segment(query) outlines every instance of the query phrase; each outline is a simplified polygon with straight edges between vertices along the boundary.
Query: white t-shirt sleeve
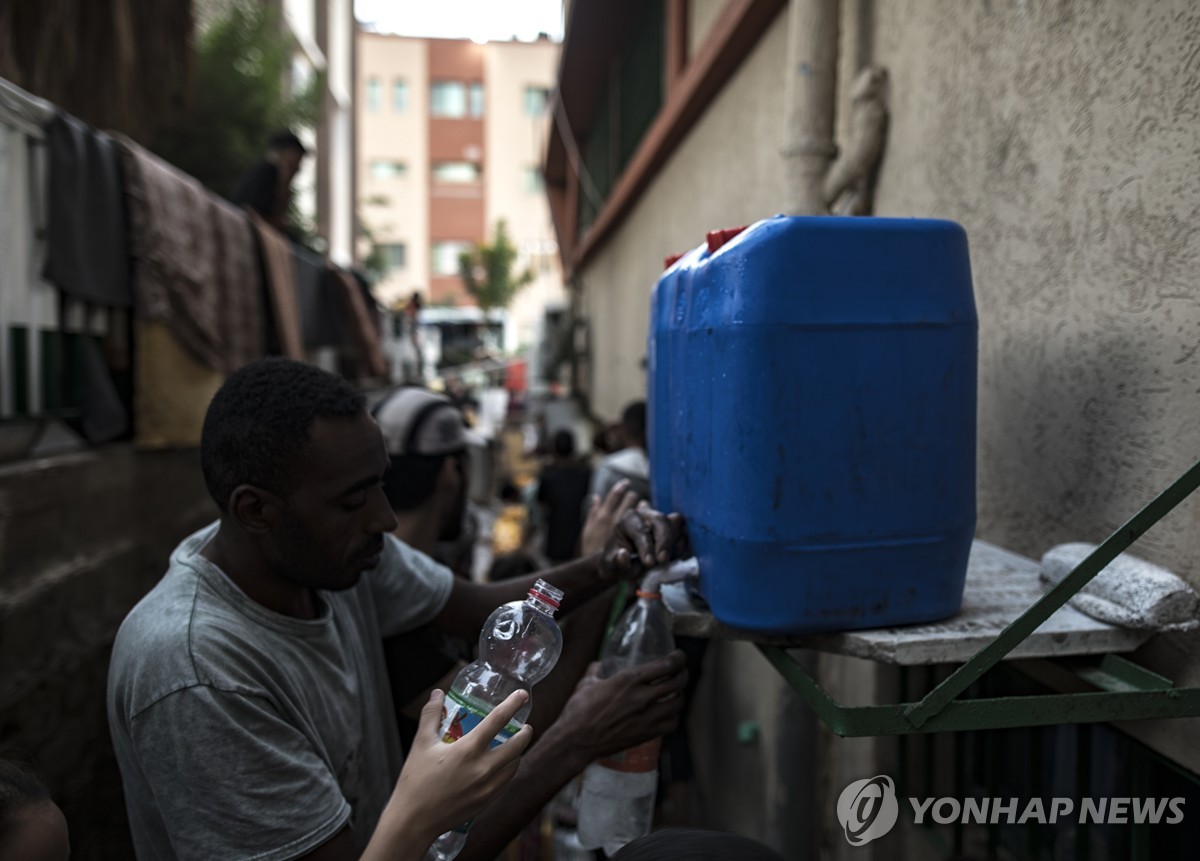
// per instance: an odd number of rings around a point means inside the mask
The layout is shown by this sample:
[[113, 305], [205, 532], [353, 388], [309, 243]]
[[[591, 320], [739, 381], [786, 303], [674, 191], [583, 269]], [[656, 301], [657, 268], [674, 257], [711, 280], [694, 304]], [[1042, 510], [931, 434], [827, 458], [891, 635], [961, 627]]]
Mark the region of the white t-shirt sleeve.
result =
[[154, 803], [178, 859], [253, 859], [257, 861], [284, 861], [306, 854], [333, 837], [350, 821], [351, 809], [330, 769], [299, 729], [283, 721], [267, 699], [195, 685], [166, 696], [131, 721], [130, 734], [139, 767], [155, 791]]
[[381, 635], [387, 637], [420, 627], [435, 618], [445, 606], [449, 598], [454, 579], [452, 572], [429, 557], [405, 544], [391, 535], [386, 535], [383, 556], [379, 565], [369, 573], [372, 595]]

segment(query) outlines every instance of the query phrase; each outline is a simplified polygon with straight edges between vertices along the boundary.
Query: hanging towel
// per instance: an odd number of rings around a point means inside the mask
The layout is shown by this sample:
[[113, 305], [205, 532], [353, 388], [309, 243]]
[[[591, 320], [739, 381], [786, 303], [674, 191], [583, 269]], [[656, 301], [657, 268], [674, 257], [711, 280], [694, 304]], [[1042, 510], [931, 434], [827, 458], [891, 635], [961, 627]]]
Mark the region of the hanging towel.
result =
[[214, 224], [218, 261], [216, 273], [221, 314], [221, 328], [225, 343], [222, 371], [229, 373], [247, 363], [266, 355], [266, 324], [262, 278], [251, 222], [245, 212], [210, 194], [211, 216]]
[[120, 147], [129, 225], [129, 245], [132, 262], [133, 293], [137, 320], [164, 322], [176, 341], [203, 365], [216, 371], [226, 366], [224, 336], [221, 327], [221, 298], [217, 285], [218, 244], [208, 193], [198, 182], [121, 135], [113, 135]]
[[280, 353], [289, 358], [304, 360], [303, 337], [296, 288], [296, 279], [290, 244], [286, 238], [272, 227], [254, 211], [248, 210], [248, 215], [254, 227], [262, 257], [273, 327]]
[[330, 269], [325, 259], [295, 244], [290, 244], [296, 278], [297, 300], [300, 314], [303, 344], [306, 351], [326, 347], [337, 347], [347, 339], [344, 306], [340, 301], [339, 290], [332, 285]]
[[388, 373], [388, 364], [382, 348], [378, 329], [375, 322], [374, 305], [373, 299], [370, 304], [354, 275], [344, 269], [335, 269], [336, 283], [340, 285], [342, 297], [349, 322], [351, 339], [358, 349], [369, 374], [376, 377], [386, 377]]
[[130, 307], [132, 301], [119, 149], [109, 136], [60, 111], [45, 127], [49, 157], [47, 250], [43, 276], [71, 297], [104, 307]]

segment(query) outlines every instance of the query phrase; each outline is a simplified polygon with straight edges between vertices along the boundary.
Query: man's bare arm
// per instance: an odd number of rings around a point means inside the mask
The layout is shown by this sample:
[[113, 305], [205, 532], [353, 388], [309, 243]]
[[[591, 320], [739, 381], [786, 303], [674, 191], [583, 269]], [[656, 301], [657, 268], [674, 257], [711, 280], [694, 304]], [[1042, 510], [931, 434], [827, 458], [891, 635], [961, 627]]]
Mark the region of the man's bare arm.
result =
[[676, 727], [683, 701], [681, 693], [687, 680], [683, 652], [676, 651], [666, 658], [621, 672], [606, 680], [598, 679], [599, 666], [595, 664], [578, 686], [557, 722], [544, 731], [522, 758], [518, 771], [503, 793], [474, 824], [460, 857], [460, 861], [487, 861], [497, 856], [502, 850], [566, 784], [596, 758], [615, 753], [671, 731]]
[[679, 514], [664, 515], [644, 505], [623, 515], [601, 552], [528, 577], [488, 584], [456, 580], [446, 605], [432, 623], [442, 631], [469, 638], [475, 637], [490, 613], [499, 605], [523, 598], [538, 578], [543, 579], [564, 591], [563, 615], [572, 612], [618, 580], [635, 578], [653, 566], [669, 561], [683, 534], [683, 520]]

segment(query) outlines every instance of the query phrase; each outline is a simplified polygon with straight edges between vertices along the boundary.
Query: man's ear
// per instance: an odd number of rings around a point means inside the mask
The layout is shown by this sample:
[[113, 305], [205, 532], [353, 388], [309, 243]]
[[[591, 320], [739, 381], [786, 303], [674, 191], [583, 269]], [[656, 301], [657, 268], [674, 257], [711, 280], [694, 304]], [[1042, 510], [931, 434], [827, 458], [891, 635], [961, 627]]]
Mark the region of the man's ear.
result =
[[275, 494], [253, 485], [245, 484], [237, 486], [231, 494], [228, 508], [231, 515], [240, 526], [249, 533], [259, 534], [268, 532], [277, 524], [282, 507], [281, 500]]

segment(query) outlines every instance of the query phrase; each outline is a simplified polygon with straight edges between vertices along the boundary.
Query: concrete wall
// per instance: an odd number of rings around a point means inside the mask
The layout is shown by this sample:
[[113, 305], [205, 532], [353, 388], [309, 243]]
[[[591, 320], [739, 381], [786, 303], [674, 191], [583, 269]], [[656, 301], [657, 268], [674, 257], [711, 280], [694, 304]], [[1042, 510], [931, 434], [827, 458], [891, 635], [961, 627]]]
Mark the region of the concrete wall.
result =
[[169, 553], [184, 536], [215, 517], [216, 511], [204, 490], [196, 451], [134, 454], [128, 447], [114, 446], [97, 451], [0, 467], [0, 757], [30, 760], [46, 779], [66, 815], [71, 831], [73, 858], [83, 861], [132, 857], [119, 775], [109, 738], [105, 713], [105, 687], [112, 640], [126, 613], [164, 573]]
[[[968, 230], [980, 324], [978, 490], [980, 536], [1030, 556], [1068, 539], [1099, 541], [1193, 463], [1200, 449], [1196, 404], [1200, 389], [1200, 307], [1193, 295], [1200, 264], [1200, 185], [1195, 181], [1200, 123], [1200, 8], [1190, 0], [1030, 3], [1013, 0], [843, 0], [840, 110], [847, 108], [850, 72], [865, 61], [890, 69], [892, 122], [877, 193], [877, 215], [950, 218]], [[643, 394], [648, 295], [665, 255], [699, 245], [708, 229], [745, 224], [783, 210], [781, 145], [786, 13], [780, 15], [602, 250], [580, 273], [592, 347], [590, 390], [597, 414], [614, 416], [626, 400]], [[1136, 553], [1170, 567], [1200, 586], [1200, 499], [1192, 498], [1134, 547]], [[1200, 728], [1194, 720], [1127, 727], [1166, 754], [1200, 771]], [[713, 822], [754, 830], [756, 821], [730, 812], [771, 806], [770, 790], [721, 779], [712, 788]], [[1164, 636], [1142, 654], [1148, 663], [1186, 684], [1200, 678], [1195, 642]], [[734, 652], [710, 664], [709, 697], [730, 698], [757, 655]], [[757, 708], [782, 709], [768, 685]], [[782, 848], [787, 835], [777, 829], [764, 834]], [[724, 752], [708, 750], [720, 776]]]

